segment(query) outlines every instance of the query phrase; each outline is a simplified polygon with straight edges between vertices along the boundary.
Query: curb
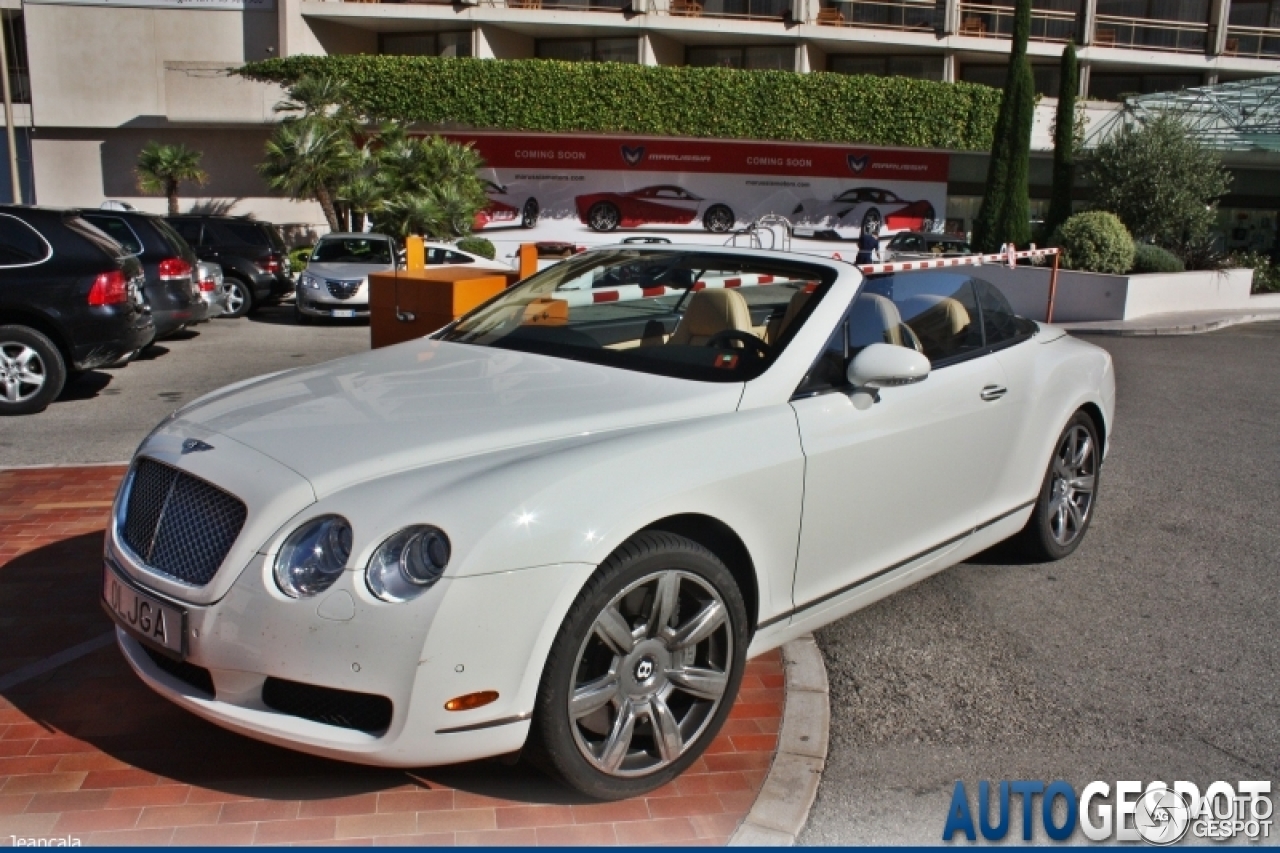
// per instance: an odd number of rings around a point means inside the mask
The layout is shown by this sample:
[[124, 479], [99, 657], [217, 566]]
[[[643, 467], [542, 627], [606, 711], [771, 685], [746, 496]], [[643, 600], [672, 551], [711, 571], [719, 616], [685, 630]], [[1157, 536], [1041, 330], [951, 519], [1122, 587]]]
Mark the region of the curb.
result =
[[1074, 335], [1088, 335], [1121, 337], [1176, 336], [1206, 333], [1236, 325], [1264, 322], [1272, 322], [1280, 320], [1280, 315], [1272, 314], [1252, 314], [1245, 316], [1226, 318], [1182, 325], [1140, 328], [1091, 328], [1082, 324], [1063, 324], [1062, 328]]
[[729, 841], [729, 846], [792, 846], [805, 825], [820, 783], [828, 750], [829, 716], [828, 682], [822, 655], [812, 635], [808, 634], [782, 646], [786, 693], [777, 752], [763, 786], [750, 811]]

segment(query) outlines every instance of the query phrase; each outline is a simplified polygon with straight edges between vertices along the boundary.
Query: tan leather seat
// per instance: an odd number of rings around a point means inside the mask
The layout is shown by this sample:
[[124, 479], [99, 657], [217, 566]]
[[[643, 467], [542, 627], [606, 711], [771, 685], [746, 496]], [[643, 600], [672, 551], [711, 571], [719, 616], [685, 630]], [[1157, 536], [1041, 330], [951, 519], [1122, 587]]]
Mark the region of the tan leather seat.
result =
[[932, 359], [943, 358], [957, 351], [969, 335], [974, 321], [962, 303], [954, 298], [922, 294], [905, 300], [898, 304], [902, 314], [907, 317], [907, 323], [923, 346], [923, 352]]
[[904, 345], [901, 327], [902, 323], [898, 309], [891, 300], [878, 294], [862, 293], [856, 299], [849, 315], [848, 340], [851, 349], [861, 348], [874, 343], [886, 343], [899, 346]]
[[785, 331], [789, 328], [806, 304], [812, 294], [802, 289], [793, 294], [782, 317], [769, 320], [766, 327], [766, 341], [771, 344], [777, 344]]
[[668, 341], [669, 344], [704, 345], [715, 335], [726, 330], [736, 330], [753, 334], [751, 317], [746, 301], [736, 290], [724, 289], [708, 289], [694, 293], [685, 312]]

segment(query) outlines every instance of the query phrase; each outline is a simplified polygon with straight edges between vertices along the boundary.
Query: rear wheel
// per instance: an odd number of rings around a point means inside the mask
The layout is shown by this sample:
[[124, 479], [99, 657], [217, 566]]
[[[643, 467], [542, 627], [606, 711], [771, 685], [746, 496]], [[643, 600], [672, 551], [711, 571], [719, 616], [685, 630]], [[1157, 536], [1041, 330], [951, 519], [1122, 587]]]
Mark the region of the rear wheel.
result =
[[1097, 428], [1092, 419], [1083, 412], [1077, 412], [1067, 424], [1056, 443], [1031, 519], [1019, 536], [1019, 543], [1027, 557], [1040, 562], [1059, 560], [1071, 554], [1078, 547], [1089, 527], [1097, 494], [1101, 458]]
[[19, 415], [35, 413], [44, 410], [60, 393], [66, 381], [66, 367], [62, 355], [50, 339], [40, 332], [25, 326], [0, 326], [0, 415]]
[[734, 578], [718, 558], [700, 545], [673, 534], [651, 531], [637, 534], [606, 560], [580, 593], [557, 634], [540, 684], [530, 741], [530, 755], [548, 771], [581, 792], [598, 799], [618, 799], [643, 794], [669, 782], [697, 760], [724, 723], [740, 684], [749, 639], [745, 606]]
[[223, 316], [231, 318], [238, 318], [247, 315], [253, 307], [253, 297], [252, 290], [248, 284], [240, 279], [228, 276], [224, 281], [224, 288], [227, 294], [227, 311]]
[[861, 223], [861, 233], [869, 233], [875, 236], [879, 236], [883, 223], [882, 216], [878, 209], [872, 208], [865, 213]]
[[608, 232], [618, 229], [621, 221], [620, 210], [614, 205], [607, 202], [598, 202], [588, 210], [587, 225], [595, 231]]
[[722, 204], [716, 204], [709, 208], [704, 215], [703, 223], [706, 230], [715, 233], [725, 233], [732, 229], [736, 220], [735, 216], [730, 208]]

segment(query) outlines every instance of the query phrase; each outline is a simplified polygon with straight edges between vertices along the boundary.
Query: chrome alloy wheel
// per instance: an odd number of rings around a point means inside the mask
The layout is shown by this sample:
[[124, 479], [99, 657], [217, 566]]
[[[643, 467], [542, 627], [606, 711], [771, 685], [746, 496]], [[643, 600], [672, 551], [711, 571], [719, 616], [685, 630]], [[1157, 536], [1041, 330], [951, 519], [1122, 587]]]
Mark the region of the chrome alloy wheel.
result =
[[1077, 424], [1065, 433], [1054, 456], [1049, 498], [1049, 526], [1051, 535], [1058, 545], [1065, 546], [1071, 544], [1084, 530], [1093, 504], [1097, 471], [1097, 455], [1092, 437], [1084, 427]]
[[573, 686], [567, 709], [575, 743], [589, 763], [606, 774], [623, 777], [643, 776], [671, 764], [690, 749], [715, 715], [729, 683], [734, 658], [733, 641], [727, 607], [718, 592], [702, 578], [684, 571], [669, 570], [650, 574], [626, 587], [598, 614], [577, 654]]
[[39, 394], [45, 385], [47, 378], [47, 369], [42, 358], [36, 350], [22, 343], [11, 341], [0, 341], [0, 394], [6, 403], [18, 403], [27, 401]]
[[243, 308], [246, 300], [243, 288], [236, 283], [228, 281], [224, 285], [224, 290], [226, 294], [226, 299], [227, 313], [232, 314], [238, 314]]

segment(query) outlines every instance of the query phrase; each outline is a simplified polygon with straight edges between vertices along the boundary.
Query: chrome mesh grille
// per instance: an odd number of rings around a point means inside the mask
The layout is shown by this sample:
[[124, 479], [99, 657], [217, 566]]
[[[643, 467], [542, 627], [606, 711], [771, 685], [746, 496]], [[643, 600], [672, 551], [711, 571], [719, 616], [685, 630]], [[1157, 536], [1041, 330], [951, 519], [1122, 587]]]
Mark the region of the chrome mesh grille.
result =
[[247, 509], [239, 499], [205, 481], [153, 460], [143, 458], [135, 466], [120, 532], [125, 542], [148, 567], [192, 585], [203, 586], [211, 580], [237, 537], [246, 519]]
[[331, 295], [335, 298], [344, 300], [352, 298], [363, 282], [359, 280], [352, 281], [326, 280], [327, 287]]

